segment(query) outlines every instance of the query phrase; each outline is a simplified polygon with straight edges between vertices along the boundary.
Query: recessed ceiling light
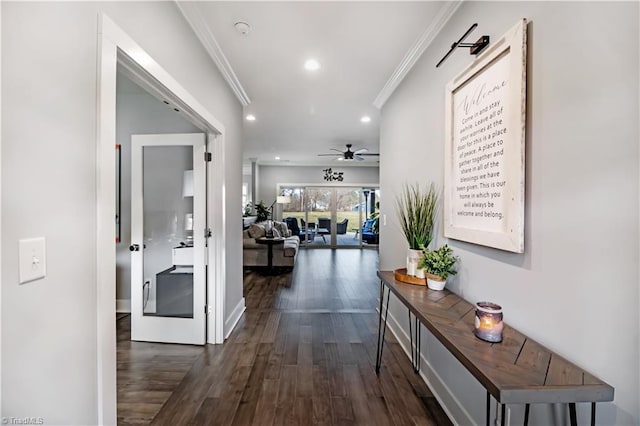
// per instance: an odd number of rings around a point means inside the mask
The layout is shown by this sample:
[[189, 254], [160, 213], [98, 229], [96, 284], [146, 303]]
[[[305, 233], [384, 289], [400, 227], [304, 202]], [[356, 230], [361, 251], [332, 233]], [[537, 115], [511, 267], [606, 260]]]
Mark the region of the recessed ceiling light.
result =
[[246, 22], [242, 21], [238, 21], [233, 24], [235, 28], [238, 33], [245, 36], [248, 35], [251, 29], [250, 25]]
[[246, 120], [249, 121], [255, 121], [256, 119], [256, 118], [253, 114], [249, 114], [246, 116]]
[[368, 116], [365, 116], [361, 117], [360, 121], [363, 123], [369, 123], [371, 120], [372, 119]]
[[280, 160], [280, 157], [279, 156], [275, 156], [275, 160]]
[[320, 67], [320, 63], [315, 59], [309, 59], [305, 62], [304, 67], [305, 69], [309, 71], [315, 71], [319, 69]]

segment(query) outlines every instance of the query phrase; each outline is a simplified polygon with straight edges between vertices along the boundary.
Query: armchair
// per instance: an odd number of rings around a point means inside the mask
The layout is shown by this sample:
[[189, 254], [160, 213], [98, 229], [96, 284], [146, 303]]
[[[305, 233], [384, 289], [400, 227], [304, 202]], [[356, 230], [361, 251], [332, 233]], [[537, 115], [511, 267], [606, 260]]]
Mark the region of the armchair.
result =
[[348, 222], [348, 218], [346, 218], [340, 222], [337, 222], [336, 226], [336, 230], [337, 234], [346, 234], [347, 230]]

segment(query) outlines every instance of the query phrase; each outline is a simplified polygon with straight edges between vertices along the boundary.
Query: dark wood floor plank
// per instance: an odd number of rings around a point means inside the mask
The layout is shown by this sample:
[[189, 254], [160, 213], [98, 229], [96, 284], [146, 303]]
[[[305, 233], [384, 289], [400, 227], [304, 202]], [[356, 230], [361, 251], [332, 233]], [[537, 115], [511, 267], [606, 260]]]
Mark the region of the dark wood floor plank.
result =
[[295, 409], [296, 409], [297, 421], [299, 425], [311, 425], [313, 422], [313, 401], [311, 397], [297, 397]]
[[328, 426], [332, 425], [331, 399], [328, 394], [324, 394], [324, 396], [316, 396], [312, 397], [312, 404], [313, 408], [312, 419], [312, 424], [318, 426]]
[[273, 380], [267, 379], [262, 382], [262, 388], [255, 412], [256, 413], [251, 424], [257, 426], [273, 426], [276, 412], [278, 397], [278, 380]]
[[278, 405], [279, 406], [287, 404], [295, 399], [296, 395], [297, 371], [297, 366], [293, 365], [284, 365], [282, 368], [281, 375], [279, 380]]
[[233, 421], [233, 425], [239, 426], [251, 424], [256, 412], [256, 408], [261, 391], [268, 360], [273, 345], [269, 343], [262, 343], [259, 346], [255, 361], [248, 380], [244, 388], [240, 402], [240, 404]]
[[[156, 424], [231, 425], [397, 425], [422, 424], [450, 425], [449, 420], [419, 377], [412, 372], [410, 362], [390, 332], [386, 334], [382, 373], [377, 377], [375, 370], [378, 316], [376, 312], [379, 282], [376, 276], [377, 255], [374, 251], [341, 250], [309, 250], [300, 252], [293, 272], [271, 277], [252, 272], [244, 273], [244, 291], [246, 311], [224, 345], [194, 346], [130, 341], [130, 317], [120, 316], [117, 322], [118, 424]], [[524, 347], [519, 362], [539, 368], [544, 360], [535, 358], [535, 348]], [[449, 303], [437, 298], [424, 303]], [[459, 307], [461, 313], [468, 307]]]
[[350, 399], [346, 397], [331, 397], [332, 411], [332, 416], [333, 424], [338, 426], [347, 425], [354, 425], [354, 417], [353, 410]]

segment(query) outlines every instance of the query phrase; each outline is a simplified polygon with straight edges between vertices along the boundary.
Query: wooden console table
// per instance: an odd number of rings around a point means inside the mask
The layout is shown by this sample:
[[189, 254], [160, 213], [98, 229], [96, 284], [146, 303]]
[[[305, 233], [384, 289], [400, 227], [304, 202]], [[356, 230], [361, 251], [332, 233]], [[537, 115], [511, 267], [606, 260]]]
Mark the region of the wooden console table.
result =
[[[473, 334], [475, 311], [475, 306], [447, 290], [439, 291], [430, 290], [425, 286], [418, 286], [404, 283], [395, 280], [393, 271], [377, 271], [380, 281], [380, 295], [378, 341], [376, 372], [379, 373], [384, 345], [389, 300], [391, 291], [408, 308], [411, 340], [411, 355], [414, 371], [418, 374], [420, 367], [420, 324], [424, 325], [486, 389], [486, 425], [490, 425], [490, 404], [492, 395], [501, 405], [501, 422], [505, 426], [505, 405], [510, 404], [525, 404], [524, 425], [528, 425], [529, 407], [531, 403], [568, 403], [571, 423], [577, 426], [576, 402], [591, 402], [591, 425], [595, 425], [596, 402], [613, 401], [614, 388], [519, 332], [505, 323], [502, 343], [490, 343], [480, 340]], [[383, 318], [384, 289], [388, 288], [385, 313]]]

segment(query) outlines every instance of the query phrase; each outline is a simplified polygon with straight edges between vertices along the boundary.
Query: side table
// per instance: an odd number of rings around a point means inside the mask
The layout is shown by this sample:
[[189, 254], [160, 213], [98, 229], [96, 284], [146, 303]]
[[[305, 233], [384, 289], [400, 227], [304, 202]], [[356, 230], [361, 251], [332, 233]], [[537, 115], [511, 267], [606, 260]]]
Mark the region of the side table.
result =
[[274, 272], [273, 261], [273, 246], [277, 244], [283, 244], [285, 239], [283, 238], [273, 238], [261, 237], [256, 239], [256, 243], [261, 244], [266, 244], [268, 247], [267, 259], [268, 259], [267, 271], [270, 275]]

